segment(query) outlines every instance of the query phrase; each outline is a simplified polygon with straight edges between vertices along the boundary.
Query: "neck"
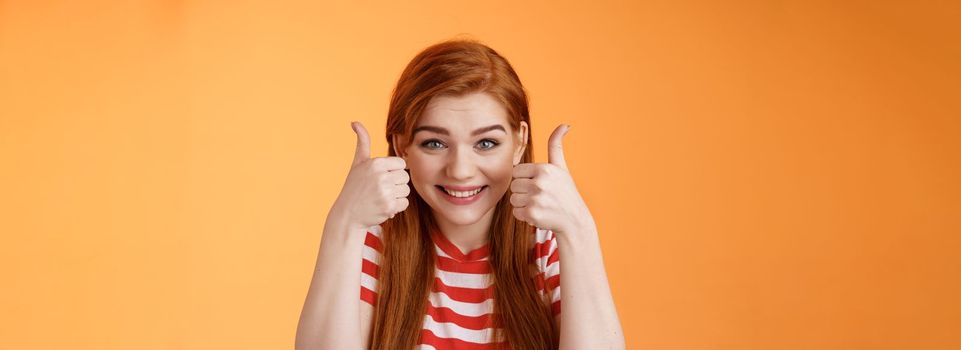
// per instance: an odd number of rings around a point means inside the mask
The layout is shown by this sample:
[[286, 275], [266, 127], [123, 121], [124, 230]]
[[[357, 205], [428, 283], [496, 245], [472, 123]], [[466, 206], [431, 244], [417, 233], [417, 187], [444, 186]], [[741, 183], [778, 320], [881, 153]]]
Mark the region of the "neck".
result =
[[485, 245], [488, 241], [488, 236], [493, 216], [494, 208], [491, 208], [481, 219], [474, 223], [462, 225], [456, 224], [449, 221], [440, 216], [435, 214], [436, 222], [441, 233], [452, 243], [464, 253], [468, 253]]

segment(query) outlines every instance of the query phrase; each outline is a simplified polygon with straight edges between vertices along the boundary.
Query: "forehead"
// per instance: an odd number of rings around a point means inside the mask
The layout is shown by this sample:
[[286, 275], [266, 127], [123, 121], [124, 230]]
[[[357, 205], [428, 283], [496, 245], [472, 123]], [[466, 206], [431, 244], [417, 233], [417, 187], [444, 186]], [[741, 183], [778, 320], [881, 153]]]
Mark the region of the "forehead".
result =
[[508, 114], [506, 108], [490, 94], [477, 92], [460, 96], [436, 96], [431, 99], [417, 123], [415, 127], [425, 125], [442, 127], [451, 130], [452, 133], [456, 134], [495, 124], [500, 124], [509, 129]]

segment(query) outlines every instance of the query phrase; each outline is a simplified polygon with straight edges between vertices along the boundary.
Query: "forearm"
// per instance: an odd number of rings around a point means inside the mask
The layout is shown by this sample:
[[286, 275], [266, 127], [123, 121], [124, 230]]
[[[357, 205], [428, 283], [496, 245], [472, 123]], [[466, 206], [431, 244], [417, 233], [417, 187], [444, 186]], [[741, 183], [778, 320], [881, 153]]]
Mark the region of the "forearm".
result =
[[561, 272], [560, 284], [561, 296], [561, 306], [560, 349], [570, 350], [575, 349], [625, 349], [625, 343], [623, 333], [613, 300], [603, 263], [596, 227], [591, 226], [573, 234], [560, 233], [557, 237]]
[[344, 223], [343, 215], [332, 209], [327, 218], [311, 283], [298, 325], [295, 345], [296, 349], [360, 349], [361, 345], [359, 283], [361, 271], [362, 248], [366, 230], [350, 227]]

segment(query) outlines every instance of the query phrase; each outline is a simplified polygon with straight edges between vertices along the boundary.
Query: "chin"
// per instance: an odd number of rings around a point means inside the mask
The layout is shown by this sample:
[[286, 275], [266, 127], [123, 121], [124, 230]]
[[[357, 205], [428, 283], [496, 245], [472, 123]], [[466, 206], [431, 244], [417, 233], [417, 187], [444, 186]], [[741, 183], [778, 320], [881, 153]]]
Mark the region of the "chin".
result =
[[488, 207], [464, 208], [453, 208], [448, 205], [442, 204], [438, 206], [431, 206], [435, 215], [441, 217], [452, 224], [460, 226], [473, 224], [481, 220], [489, 211], [493, 209], [493, 205]]

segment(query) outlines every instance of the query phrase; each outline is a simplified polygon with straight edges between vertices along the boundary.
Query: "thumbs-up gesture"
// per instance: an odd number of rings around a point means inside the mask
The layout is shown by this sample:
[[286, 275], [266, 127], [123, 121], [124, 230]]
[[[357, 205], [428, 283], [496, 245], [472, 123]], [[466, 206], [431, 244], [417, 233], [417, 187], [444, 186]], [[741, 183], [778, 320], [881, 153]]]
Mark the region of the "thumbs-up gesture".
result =
[[406, 166], [405, 159], [398, 157], [386, 157], [370, 158], [370, 140], [366, 128], [359, 122], [354, 122], [350, 125], [358, 137], [354, 156], [350, 170], [342, 190], [332, 208], [337, 210], [345, 216], [349, 227], [361, 229], [380, 224], [407, 208], [409, 204], [407, 197], [410, 193], [409, 176], [405, 170]]
[[560, 234], [576, 234], [594, 223], [592, 216], [576, 188], [565, 161], [562, 145], [562, 139], [568, 132], [570, 125], [561, 125], [554, 130], [548, 141], [548, 151], [549, 163], [522, 163], [514, 167], [512, 176], [510, 204], [514, 207], [513, 214], [517, 219], [543, 229], [549, 229]]

